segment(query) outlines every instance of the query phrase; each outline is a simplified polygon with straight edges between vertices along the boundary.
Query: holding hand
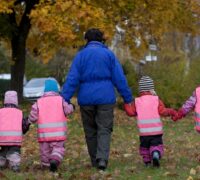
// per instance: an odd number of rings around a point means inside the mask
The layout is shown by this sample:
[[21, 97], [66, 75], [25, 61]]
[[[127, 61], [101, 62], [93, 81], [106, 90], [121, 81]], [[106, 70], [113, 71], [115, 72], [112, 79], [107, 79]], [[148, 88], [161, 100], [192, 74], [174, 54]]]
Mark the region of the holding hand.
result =
[[172, 116], [172, 120], [175, 121], [176, 121], [183, 118], [184, 116], [183, 110], [181, 109], [180, 108], [176, 114]]
[[168, 111], [169, 115], [172, 117], [177, 115], [177, 111], [173, 109], [169, 108]]
[[129, 116], [133, 116], [137, 113], [135, 113], [135, 109], [134, 102], [130, 102], [132, 103], [124, 104], [124, 108], [127, 115]]

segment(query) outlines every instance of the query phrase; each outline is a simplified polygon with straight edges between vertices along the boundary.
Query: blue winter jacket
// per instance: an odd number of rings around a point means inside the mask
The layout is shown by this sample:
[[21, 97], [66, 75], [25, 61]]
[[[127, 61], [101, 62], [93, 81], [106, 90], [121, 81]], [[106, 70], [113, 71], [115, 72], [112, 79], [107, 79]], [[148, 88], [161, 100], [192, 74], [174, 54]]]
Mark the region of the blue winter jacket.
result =
[[114, 104], [116, 101], [116, 97], [114, 88], [115, 86], [123, 98], [125, 103], [129, 103], [132, 101], [132, 97], [131, 92], [129, 88], [124, 74], [121, 66], [119, 62], [113, 53], [103, 44], [97, 41], [92, 41], [85, 46], [82, 50], [78, 52], [74, 59], [62, 90], [62, 95], [67, 102], [69, 102], [74, 93], [78, 89], [78, 101], [79, 105], [93, 105], [110, 104]]

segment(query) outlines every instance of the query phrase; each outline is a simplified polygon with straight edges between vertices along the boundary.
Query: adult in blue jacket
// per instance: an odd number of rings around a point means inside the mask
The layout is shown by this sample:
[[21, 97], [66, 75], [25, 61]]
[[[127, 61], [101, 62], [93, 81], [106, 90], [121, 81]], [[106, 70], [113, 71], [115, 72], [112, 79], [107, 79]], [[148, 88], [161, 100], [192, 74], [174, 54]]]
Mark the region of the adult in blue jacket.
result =
[[62, 95], [67, 102], [69, 102], [74, 93], [78, 88], [78, 103], [80, 106], [81, 113], [88, 151], [91, 159], [92, 165], [93, 166], [103, 170], [105, 170], [107, 166], [109, 155], [110, 146], [110, 142], [113, 125], [113, 109], [116, 102], [115, 87], [124, 99], [125, 104], [131, 103], [133, 99], [124, 74], [121, 66], [119, 62], [113, 52], [106, 47], [104, 43], [103, 33], [98, 29], [90, 29], [86, 32], [85, 37], [87, 43], [83, 49], [78, 52], [74, 59], [62, 90]]

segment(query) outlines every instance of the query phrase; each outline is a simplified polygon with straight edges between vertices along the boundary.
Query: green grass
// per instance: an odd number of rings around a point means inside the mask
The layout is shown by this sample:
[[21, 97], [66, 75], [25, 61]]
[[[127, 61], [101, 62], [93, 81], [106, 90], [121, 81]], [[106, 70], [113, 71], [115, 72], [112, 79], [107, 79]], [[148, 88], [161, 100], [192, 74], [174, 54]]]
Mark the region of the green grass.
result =
[[143, 164], [138, 150], [139, 144], [139, 139], [135, 119], [127, 117], [123, 111], [119, 110], [115, 110], [115, 122], [112, 139], [108, 169], [103, 173], [98, 171], [94, 168], [90, 168], [90, 162], [86, 147], [82, 125], [80, 118], [80, 114], [77, 109], [76, 112], [71, 116], [71, 120], [68, 124], [68, 139], [65, 144], [66, 150], [65, 157], [59, 169], [57, 174], [54, 175], [47, 171], [43, 171], [38, 168], [40, 164], [36, 130], [35, 126], [32, 126], [29, 132], [25, 136], [22, 148], [22, 154], [21, 173], [16, 174], [7, 169], [0, 172], [0, 179], [23, 180], [70, 179], [80, 180], [89, 179], [94, 180], [98, 179], [119, 180], [166, 180], [171, 180], [176, 179], [180, 180], [193, 179], [200, 179], [200, 164], [198, 160], [200, 157], [200, 135], [194, 131], [194, 122], [191, 116], [188, 117], [175, 123], [168, 118], [163, 119], [164, 127], [164, 135], [163, 137], [165, 149], [165, 153], [161, 161], [161, 168], [152, 168], [154, 167], [146, 168]]

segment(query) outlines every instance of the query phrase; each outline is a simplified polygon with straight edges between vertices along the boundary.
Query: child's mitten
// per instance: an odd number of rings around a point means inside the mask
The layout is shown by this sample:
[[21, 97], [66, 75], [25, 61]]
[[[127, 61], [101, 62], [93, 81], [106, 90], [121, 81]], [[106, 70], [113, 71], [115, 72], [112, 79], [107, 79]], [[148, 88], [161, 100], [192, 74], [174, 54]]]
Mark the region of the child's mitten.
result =
[[178, 111], [178, 116], [180, 120], [182, 118], [185, 117], [185, 114], [183, 109], [181, 107]]
[[134, 103], [132, 102], [130, 103], [126, 104], [128, 103], [124, 104], [124, 108], [127, 115], [130, 116], [134, 116], [135, 115], [134, 108], [133, 110]]
[[177, 114], [172, 116], [171, 118], [173, 121], [177, 121], [179, 119], [178, 116], [178, 112]]
[[172, 117], [177, 115], [177, 111], [173, 109], [169, 108], [168, 111], [169, 115], [172, 116]]
[[181, 109], [180, 108], [175, 116], [172, 116], [172, 120], [176, 121], [183, 118], [185, 115], [183, 110]]

